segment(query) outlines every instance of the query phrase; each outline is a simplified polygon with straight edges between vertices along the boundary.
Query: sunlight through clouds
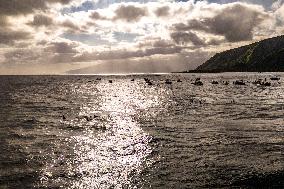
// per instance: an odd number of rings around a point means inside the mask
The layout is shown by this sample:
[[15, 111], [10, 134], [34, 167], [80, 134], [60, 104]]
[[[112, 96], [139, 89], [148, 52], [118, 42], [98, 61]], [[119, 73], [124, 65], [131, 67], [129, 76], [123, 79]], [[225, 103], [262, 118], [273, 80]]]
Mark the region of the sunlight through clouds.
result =
[[[15, 73], [12, 68], [20, 64], [25, 74], [29, 72], [29, 64], [38, 64], [37, 68], [44, 67], [55, 67], [60, 64], [63, 69], [59, 73], [68, 73], [71, 69], [74, 73], [74, 65], [79, 68], [91, 66], [98, 61], [107, 62], [112, 61], [123, 66], [127, 62], [133, 62], [138, 58], [148, 63], [151, 68], [155, 63], [162, 70], [167, 56], [175, 57], [192, 56], [197, 50], [200, 58], [200, 51], [203, 55], [197, 63], [193, 56], [189, 59], [183, 58], [187, 62], [173, 61], [169, 72], [194, 68], [215, 53], [227, 49], [247, 44], [269, 37], [280, 35], [284, 32], [284, 27], [282, 10], [284, 6], [282, 0], [272, 2], [247, 0], [238, 1], [234, 0], [222, 1], [218, 0], [212, 1], [200, 1], [190, 0], [186, 1], [156, 0], [108, 0], [52, 0], [34, 3], [29, 6], [24, 5], [33, 0], [24, 0], [15, 2], [15, 6], [0, 0], [1, 9], [0, 18], [0, 47], [2, 52], [0, 56], [0, 66], [3, 73]], [[66, 43], [58, 48], [49, 48], [50, 44]], [[73, 50], [67, 53], [59, 48], [72, 48]], [[155, 62], [149, 60], [155, 56]], [[54, 73], [54, 69], [50, 69], [50, 73]]]

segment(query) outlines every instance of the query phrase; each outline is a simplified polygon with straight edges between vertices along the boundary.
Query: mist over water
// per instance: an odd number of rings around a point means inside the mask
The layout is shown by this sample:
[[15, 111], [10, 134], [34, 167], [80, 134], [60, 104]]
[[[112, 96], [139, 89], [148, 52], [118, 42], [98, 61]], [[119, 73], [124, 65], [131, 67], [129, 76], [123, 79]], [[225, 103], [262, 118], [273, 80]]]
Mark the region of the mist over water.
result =
[[[275, 73], [259, 74], [226, 73], [222, 74], [182, 74], [119, 76], [1, 76], [0, 91], [0, 166], [0, 188], [120, 188], [257, 188], [261, 187], [284, 188], [284, 128], [283, 124], [284, 106], [284, 81], [272, 81], [272, 86], [266, 87], [249, 84], [242, 86], [233, 85], [233, 80], [242, 79], [249, 81], [277, 75], [284, 79], [284, 74]], [[205, 86], [195, 86], [190, 83], [200, 76]], [[211, 84], [211, 80], [230, 81], [229, 85], [222, 84], [216, 85]], [[149, 78], [153, 85], [149, 85], [144, 81], [144, 77]], [[165, 84], [165, 79], [172, 79], [172, 85]], [[176, 82], [179, 78], [183, 82]]]

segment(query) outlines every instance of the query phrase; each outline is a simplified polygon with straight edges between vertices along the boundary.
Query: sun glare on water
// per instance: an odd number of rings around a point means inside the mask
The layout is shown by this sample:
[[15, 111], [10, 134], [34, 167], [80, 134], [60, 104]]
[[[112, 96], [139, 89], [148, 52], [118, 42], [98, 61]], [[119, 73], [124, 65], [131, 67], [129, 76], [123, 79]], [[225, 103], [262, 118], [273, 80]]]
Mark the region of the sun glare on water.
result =
[[[62, 152], [61, 159], [56, 157], [45, 166], [42, 172], [41, 181], [44, 185], [51, 182], [58, 186], [65, 182], [64, 179], [70, 179], [72, 184], [66, 187], [71, 188], [105, 188], [116, 187], [114, 188], [133, 187], [139, 185], [139, 175], [145, 166], [150, 165], [154, 161], [147, 157], [151, 154], [152, 150], [149, 144], [152, 138], [141, 128], [138, 122], [142, 112], [146, 112], [148, 108], [152, 108], [158, 105], [164, 96], [160, 94], [154, 89], [149, 88], [151, 95], [145, 93], [145, 88], [137, 82], [126, 82], [122, 80], [118, 80], [111, 84], [106, 81], [98, 83], [95, 87], [91, 86], [85, 86], [77, 87], [77, 93], [86, 95], [87, 101], [80, 107], [79, 117], [85, 115], [98, 116], [88, 122], [75, 118], [69, 122], [71, 131], [64, 134], [66, 137], [64, 144], [69, 145], [69, 151]], [[61, 171], [57, 169], [61, 169], [63, 175], [55, 176]], [[57, 144], [58, 149], [63, 144]], [[78, 130], [72, 130], [72, 128], [78, 128]], [[97, 98], [89, 98], [92, 96]]]

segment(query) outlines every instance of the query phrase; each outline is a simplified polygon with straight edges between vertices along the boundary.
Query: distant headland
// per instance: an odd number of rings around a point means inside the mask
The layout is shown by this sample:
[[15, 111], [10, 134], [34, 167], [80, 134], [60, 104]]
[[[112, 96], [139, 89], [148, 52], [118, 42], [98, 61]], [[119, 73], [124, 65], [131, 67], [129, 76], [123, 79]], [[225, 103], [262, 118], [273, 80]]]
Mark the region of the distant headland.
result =
[[216, 54], [211, 58], [203, 64], [198, 67], [194, 70], [188, 70], [181, 73], [208, 73], [231, 72], [284, 72], [284, 35], [281, 36], [275, 37], [267, 39], [244, 46], [219, 53]]

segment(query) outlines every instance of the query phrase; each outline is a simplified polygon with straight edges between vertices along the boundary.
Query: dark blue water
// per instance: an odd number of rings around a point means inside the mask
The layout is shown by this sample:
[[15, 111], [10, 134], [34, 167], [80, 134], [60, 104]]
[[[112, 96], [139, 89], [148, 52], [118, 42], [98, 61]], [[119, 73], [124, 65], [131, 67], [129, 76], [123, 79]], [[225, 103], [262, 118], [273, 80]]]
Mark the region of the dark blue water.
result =
[[[271, 81], [272, 85], [267, 87], [254, 85], [250, 82], [260, 78], [268, 78], [276, 73], [260, 74], [224, 73], [226, 74], [187, 74], [119, 76], [0, 76], [0, 188], [137, 188], [284, 188], [284, 82]], [[248, 83], [244, 86], [236, 86], [232, 84], [235, 79], [245, 79]], [[190, 84], [199, 76], [205, 86], [197, 86]], [[212, 85], [211, 80], [230, 81], [229, 85], [220, 84]], [[144, 81], [144, 77], [149, 78], [153, 85], [149, 85]], [[172, 84], [165, 84], [166, 79], [172, 80]], [[179, 78], [183, 82], [176, 82]]]

